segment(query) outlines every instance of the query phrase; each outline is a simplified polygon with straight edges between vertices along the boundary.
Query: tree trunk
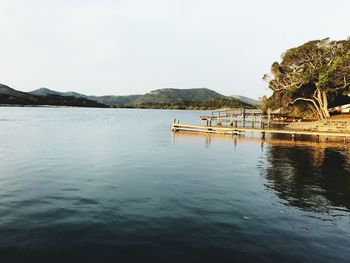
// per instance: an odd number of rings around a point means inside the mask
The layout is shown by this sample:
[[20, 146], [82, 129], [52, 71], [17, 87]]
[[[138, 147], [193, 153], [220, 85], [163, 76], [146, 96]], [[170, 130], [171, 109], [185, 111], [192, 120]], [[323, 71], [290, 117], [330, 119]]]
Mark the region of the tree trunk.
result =
[[305, 98], [299, 97], [301, 98], [297, 98], [290, 104], [293, 104], [297, 101], [304, 101], [308, 102], [314, 114], [320, 119], [325, 119], [330, 117], [330, 115], [328, 111], [328, 101], [327, 94], [325, 90], [321, 90], [317, 88], [315, 91], [314, 96], [311, 98]]
[[312, 104], [309, 104], [316, 116], [320, 119], [324, 119], [323, 113], [319, 105], [317, 105], [318, 103], [318, 101], [316, 101], [312, 100]]
[[329, 118], [330, 116], [328, 109], [328, 100], [327, 95], [325, 90], [323, 90], [322, 93], [323, 108], [324, 112], [325, 118]]
[[325, 90], [321, 90], [317, 88], [315, 96], [314, 95], [315, 102], [319, 108], [318, 111], [320, 114], [321, 119], [329, 118], [330, 116], [328, 110], [328, 101], [327, 94]]

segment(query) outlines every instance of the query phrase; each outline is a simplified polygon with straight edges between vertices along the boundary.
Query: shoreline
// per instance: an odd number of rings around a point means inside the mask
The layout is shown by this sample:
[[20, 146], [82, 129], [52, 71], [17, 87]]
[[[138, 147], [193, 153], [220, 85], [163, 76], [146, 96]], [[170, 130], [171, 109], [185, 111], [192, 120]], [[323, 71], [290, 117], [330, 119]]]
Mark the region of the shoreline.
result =
[[52, 105], [29, 105], [13, 104], [0, 104], [0, 107], [32, 107], [49, 108], [98, 108], [96, 107], [86, 107], [72, 106], [68, 106]]
[[93, 107], [75, 106], [71, 106], [51, 105], [31, 105], [11, 104], [0, 104], [0, 107], [8, 107], [6, 108], [16, 107], [25, 108], [23, 107], [34, 108], [85, 108], [104, 109], [128, 109], [147, 110], [165, 110], [184, 111], [211, 111], [216, 109], [184, 109], [164, 108], [154, 108], [134, 107]]

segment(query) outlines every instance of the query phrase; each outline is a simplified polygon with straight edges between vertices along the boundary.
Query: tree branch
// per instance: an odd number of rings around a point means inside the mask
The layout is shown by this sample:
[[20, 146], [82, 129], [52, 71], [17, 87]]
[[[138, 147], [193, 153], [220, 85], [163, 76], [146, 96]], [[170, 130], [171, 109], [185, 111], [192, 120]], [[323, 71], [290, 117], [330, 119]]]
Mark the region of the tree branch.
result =
[[316, 103], [313, 99], [303, 98], [298, 98], [296, 99], [289, 104], [293, 104], [298, 101], [304, 101], [311, 102], [315, 108], [322, 120], [324, 117], [320, 109]]

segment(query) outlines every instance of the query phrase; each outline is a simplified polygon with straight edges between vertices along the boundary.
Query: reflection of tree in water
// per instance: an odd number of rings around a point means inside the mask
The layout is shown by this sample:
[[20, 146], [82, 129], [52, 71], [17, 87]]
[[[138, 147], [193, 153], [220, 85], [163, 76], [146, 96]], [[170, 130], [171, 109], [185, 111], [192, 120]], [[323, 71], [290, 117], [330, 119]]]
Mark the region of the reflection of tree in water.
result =
[[264, 175], [269, 182], [268, 187], [274, 189], [280, 198], [286, 200], [290, 204], [306, 210], [321, 212], [326, 212], [330, 210], [330, 206], [344, 207], [350, 210], [350, 161], [349, 150], [323, 147], [320, 144], [318, 148], [292, 147], [288, 146], [270, 145], [267, 149], [267, 158], [269, 165], [264, 171]]

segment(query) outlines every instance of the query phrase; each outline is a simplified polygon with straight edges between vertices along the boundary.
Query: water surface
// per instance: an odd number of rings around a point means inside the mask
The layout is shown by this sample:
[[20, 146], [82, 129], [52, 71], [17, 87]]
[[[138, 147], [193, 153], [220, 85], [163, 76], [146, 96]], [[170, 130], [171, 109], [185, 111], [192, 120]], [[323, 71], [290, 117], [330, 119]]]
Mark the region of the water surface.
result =
[[272, 139], [261, 140], [258, 136], [212, 136], [170, 132], [170, 124], [175, 117], [184, 122], [192, 122], [205, 112], [186, 111], [55, 108], [0, 108], [0, 262], [169, 262], [350, 262], [350, 152], [348, 144], [338, 143], [331, 144]]

